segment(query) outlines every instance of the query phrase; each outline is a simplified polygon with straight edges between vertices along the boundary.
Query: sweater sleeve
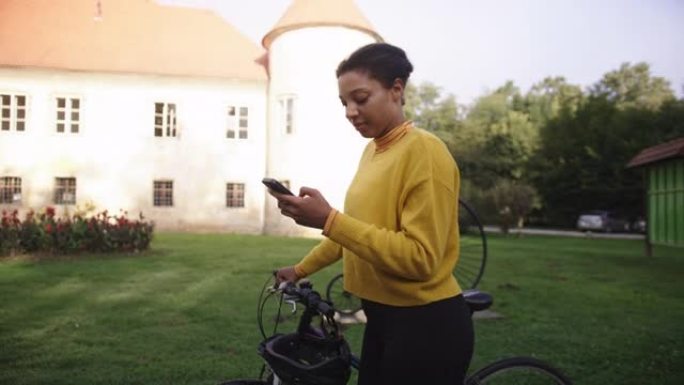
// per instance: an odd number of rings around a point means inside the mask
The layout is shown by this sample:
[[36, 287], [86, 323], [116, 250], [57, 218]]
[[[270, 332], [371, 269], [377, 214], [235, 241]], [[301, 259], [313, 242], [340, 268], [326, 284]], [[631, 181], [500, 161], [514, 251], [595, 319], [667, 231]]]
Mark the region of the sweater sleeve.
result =
[[299, 263], [295, 265], [295, 270], [298, 276], [303, 277], [310, 275], [335, 262], [341, 258], [342, 254], [342, 250], [341, 246], [330, 239], [324, 239], [307, 254]]
[[342, 213], [338, 213], [327, 236], [336, 243], [349, 250], [362, 259], [379, 269], [392, 275], [415, 281], [428, 281], [439, 267], [444, 256], [457, 198], [454, 191], [433, 178], [427, 178], [415, 186], [409, 191], [400, 216], [400, 230], [393, 231], [364, 222]]

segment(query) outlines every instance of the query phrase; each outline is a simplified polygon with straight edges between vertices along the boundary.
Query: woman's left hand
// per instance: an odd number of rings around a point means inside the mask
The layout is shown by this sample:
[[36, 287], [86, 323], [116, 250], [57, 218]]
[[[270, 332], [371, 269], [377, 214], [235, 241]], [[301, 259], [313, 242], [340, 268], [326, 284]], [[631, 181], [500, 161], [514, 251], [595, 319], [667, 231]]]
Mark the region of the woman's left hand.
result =
[[270, 190], [268, 192], [278, 200], [278, 206], [282, 214], [293, 219], [297, 224], [314, 228], [323, 229], [332, 208], [318, 190], [306, 187], [301, 187], [298, 197], [279, 193]]

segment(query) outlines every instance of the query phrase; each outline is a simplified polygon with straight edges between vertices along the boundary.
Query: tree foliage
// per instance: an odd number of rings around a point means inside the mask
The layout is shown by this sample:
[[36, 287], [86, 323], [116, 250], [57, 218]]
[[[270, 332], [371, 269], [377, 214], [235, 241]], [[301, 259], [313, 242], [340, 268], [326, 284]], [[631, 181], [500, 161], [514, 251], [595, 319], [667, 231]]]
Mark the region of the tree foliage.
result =
[[459, 165], [463, 179], [462, 197], [474, 204], [488, 222], [502, 222], [502, 203], [507, 194], [523, 208], [531, 204], [542, 221], [550, 225], [572, 226], [580, 211], [595, 209], [613, 210], [627, 218], [643, 215], [643, 182], [640, 172], [624, 168], [627, 162], [643, 148], [684, 135], [684, 100], [676, 99], [669, 83], [663, 78], [652, 76], [648, 64], [640, 63], [633, 65], [626, 63], [616, 70], [609, 72], [584, 92], [580, 86], [568, 83], [564, 77], [548, 77], [535, 84], [524, 94], [511, 81], [477, 99], [468, 108], [458, 105], [453, 95], [443, 95], [441, 88], [428, 82], [407, 88], [406, 103], [407, 114], [418, 126], [433, 132], [444, 140]]

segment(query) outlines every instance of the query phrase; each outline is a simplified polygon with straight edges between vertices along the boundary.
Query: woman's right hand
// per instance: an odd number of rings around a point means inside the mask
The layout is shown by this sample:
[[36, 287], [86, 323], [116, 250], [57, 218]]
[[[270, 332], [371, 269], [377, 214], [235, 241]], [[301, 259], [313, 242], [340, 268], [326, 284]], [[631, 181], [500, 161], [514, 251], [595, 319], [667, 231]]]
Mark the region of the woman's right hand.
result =
[[302, 278], [298, 276], [293, 265], [281, 268], [276, 271], [276, 279], [277, 283], [286, 282], [295, 282]]

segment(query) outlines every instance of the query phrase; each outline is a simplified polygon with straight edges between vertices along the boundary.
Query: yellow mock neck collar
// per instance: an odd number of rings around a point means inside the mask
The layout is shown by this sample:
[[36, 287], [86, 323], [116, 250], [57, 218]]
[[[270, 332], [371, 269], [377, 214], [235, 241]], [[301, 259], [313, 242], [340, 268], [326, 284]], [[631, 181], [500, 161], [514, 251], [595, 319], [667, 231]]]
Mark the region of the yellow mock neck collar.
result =
[[408, 120], [403, 123], [387, 132], [386, 134], [378, 138], [373, 138], [376, 146], [375, 153], [380, 153], [385, 151], [391, 147], [395, 143], [399, 141], [409, 130], [412, 126], [412, 122]]

